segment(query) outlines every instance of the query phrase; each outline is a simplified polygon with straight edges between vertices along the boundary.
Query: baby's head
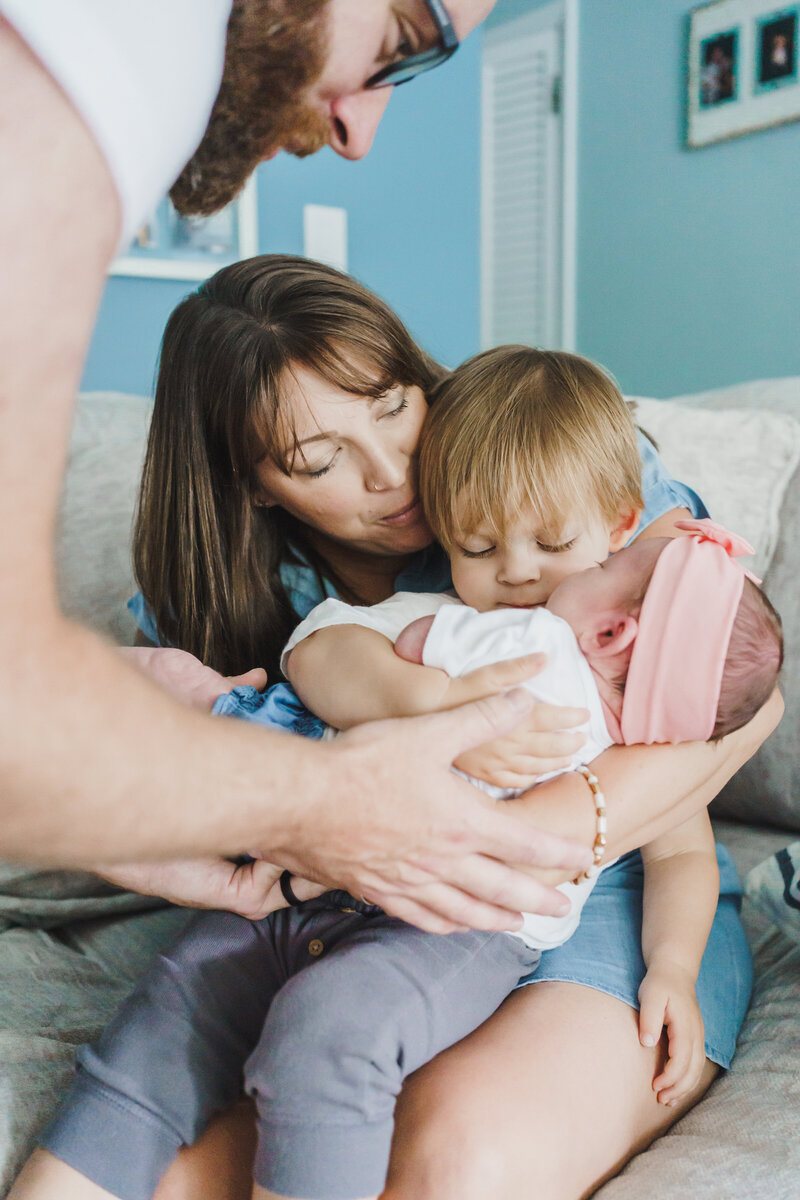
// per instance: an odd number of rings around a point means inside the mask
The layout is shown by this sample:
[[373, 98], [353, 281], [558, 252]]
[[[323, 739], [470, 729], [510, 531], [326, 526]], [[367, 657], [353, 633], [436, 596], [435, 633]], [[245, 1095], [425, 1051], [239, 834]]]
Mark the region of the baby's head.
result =
[[570, 625], [596, 678], [610, 733], [617, 742], [672, 742], [717, 739], [747, 723], [773, 692], [783, 661], [781, 621], [768, 599], [731, 556], [749, 552], [748, 545], [709, 521], [683, 522], [696, 531], [690, 537], [671, 539], [653, 538], [637, 542], [605, 562], [566, 579], [552, 594], [547, 608]]
[[611, 379], [599, 367], [576, 355], [507, 345], [484, 352], [461, 365], [435, 389], [420, 441], [420, 493], [430, 526], [450, 557], [455, 589], [463, 601], [482, 612], [501, 607], [529, 607], [545, 602], [563, 577], [599, 563], [626, 544], [634, 532], [642, 508], [640, 456], [632, 413]]

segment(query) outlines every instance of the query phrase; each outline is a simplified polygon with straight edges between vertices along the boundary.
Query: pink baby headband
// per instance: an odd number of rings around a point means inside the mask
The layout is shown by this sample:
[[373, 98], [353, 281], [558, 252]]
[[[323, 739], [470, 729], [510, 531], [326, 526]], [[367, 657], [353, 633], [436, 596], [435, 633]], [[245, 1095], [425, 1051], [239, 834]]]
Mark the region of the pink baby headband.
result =
[[691, 536], [673, 538], [660, 554], [642, 605], [623, 698], [621, 728], [623, 744], [707, 740], [714, 730], [725, 661], [746, 575], [757, 583], [761, 582], [734, 559], [754, 551], [746, 541], [708, 519], [676, 521], [676, 527], [691, 532]]

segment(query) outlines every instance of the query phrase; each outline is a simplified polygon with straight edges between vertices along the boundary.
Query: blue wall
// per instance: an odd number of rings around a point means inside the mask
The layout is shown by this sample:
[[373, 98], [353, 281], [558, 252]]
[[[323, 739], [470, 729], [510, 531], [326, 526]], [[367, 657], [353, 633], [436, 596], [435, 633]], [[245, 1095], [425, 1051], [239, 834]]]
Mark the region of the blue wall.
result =
[[[449, 64], [394, 92], [370, 154], [360, 163], [346, 162], [327, 150], [303, 162], [283, 155], [258, 169], [260, 251], [302, 253], [302, 211], [305, 203], [343, 206], [348, 210], [349, 270], [393, 305], [425, 347], [444, 362], [454, 364], [476, 351], [479, 344], [479, 217], [480, 33], [471, 36]], [[160, 337], [169, 312], [192, 287], [191, 283], [112, 277], [108, 283], [83, 379], [83, 387], [150, 393]]]
[[627, 0], [595, 0], [581, 5], [579, 154], [578, 341], [583, 352], [609, 365], [627, 391], [664, 396], [747, 379], [800, 373], [800, 123], [786, 125], [692, 151], [684, 148], [684, 100], [687, 3], [676, 0], [634, 5]]
[[[606, 364], [628, 392], [666, 396], [758, 377], [800, 373], [800, 123], [790, 124], [692, 151], [685, 148], [685, 53], [689, 4], [682, 0], [634, 3], [629, 0], [580, 0], [579, 85], [577, 342], [580, 351]], [[491, 19], [495, 24], [541, 5], [541, 0], [500, 0]]]

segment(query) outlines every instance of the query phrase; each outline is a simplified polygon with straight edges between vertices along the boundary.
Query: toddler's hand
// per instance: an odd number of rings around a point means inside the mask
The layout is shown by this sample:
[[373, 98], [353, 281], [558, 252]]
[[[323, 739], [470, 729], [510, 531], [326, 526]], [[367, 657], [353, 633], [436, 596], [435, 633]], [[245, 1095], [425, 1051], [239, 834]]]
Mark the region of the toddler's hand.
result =
[[570, 765], [571, 757], [586, 740], [585, 734], [569, 729], [586, 721], [588, 716], [585, 710], [563, 708], [541, 703], [535, 706], [526, 722], [507, 736], [474, 748], [460, 755], [454, 765], [464, 772], [498, 787], [521, 789], [529, 788], [543, 775]]
[[217, 698], [235, 687], [249, 685], [261, 691], [266, 685], [267, 677], [263, 669], [257, 668], [239, 676], [224, 677], [187, 652], [171, 647], [123, 647], [121, 653], [157, 682], [163, 688], [178, 699], [191, 706], [210, 712]]
[[657, 1095], [658, 1102], [667, 1106], [674, 1106], [698, 1085], [705, 1061], [704, 1026], [697, 1001], [695, 980], [687, 971], [676, 964], [658, 964], [651, 965], [639, 988], [640, 1011], [639, 1016], [640, 1042], [645, 1046], [656, 1046], [661, 1038], [662, 1030], [666, 1026], [668, 1045], [668, 1056], [663, 1071], [654, 1078], [652, 1086]]

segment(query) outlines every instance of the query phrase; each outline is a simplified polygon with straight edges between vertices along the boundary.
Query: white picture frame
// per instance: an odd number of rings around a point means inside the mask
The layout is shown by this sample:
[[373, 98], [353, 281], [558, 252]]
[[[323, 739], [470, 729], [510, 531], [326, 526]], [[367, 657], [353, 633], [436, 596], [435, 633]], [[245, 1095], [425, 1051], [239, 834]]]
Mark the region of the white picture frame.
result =
[[688, 56], [687, 143], [692, 149], [800, 119], [800, 1], [781, 3], [775, 0], [714, 0], [690, 12]]
[[145, 223], [127, 251], [112, 262], [110, 275], [143, 277], [195, 281], [203, 281], [221, 267], [258, 254], [257, 187], [253, 175], [239, 196], [216, 215], [206, 218], [181, 218], [167, 197], [163, 200], [149, 221]]

